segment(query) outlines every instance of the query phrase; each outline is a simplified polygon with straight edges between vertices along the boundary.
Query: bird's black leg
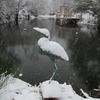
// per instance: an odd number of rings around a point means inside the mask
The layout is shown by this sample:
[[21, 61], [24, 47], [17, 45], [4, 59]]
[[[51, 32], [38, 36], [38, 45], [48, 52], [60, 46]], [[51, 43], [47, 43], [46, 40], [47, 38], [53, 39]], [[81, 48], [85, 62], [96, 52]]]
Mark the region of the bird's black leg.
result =
[[54, 62], [53, 61], [55, 69], [55, 70], [52, 75], [49, 82], [49, 84], [55, 75], [58, 68], [56, 63]]

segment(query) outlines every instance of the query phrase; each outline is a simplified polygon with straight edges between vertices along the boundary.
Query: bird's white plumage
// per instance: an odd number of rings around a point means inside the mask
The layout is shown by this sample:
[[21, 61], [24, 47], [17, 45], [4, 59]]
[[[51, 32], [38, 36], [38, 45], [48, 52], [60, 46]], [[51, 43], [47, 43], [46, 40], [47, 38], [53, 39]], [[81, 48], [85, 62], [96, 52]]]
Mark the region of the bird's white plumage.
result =
[[50, 37], [50, 33], [48, 29], [44, 28], [33, 27], [33, 29], [43, 34], [48, 37]]
[[[36, 27], [32, 28], [39, 32], [46, 35], [47, 37], [48, 38], [44, 37], [43, 37], [38, 40], [38, 44], [40, 48], [41, 49], [49, 54], [54, 55], [52, 56], [57, 56], [55, 57], [54, 58], [55, 61], [56, 57], [60, 58], [66, 61], [69, 61], [69, 58], [67, 54], [62, 46], [56, 42], [48, 40], [50, 39], [50, 33], [48, 29], [42, 28], [43, 29]], [[50, 79], [50, 83], [53, 78], [57, 70], [57, 66], [55, 62], [54, 60], [54, 62], [55, 70]], [[50, 58], [52, 59], [51, 56]]]
[[49, 38], [43, 37], [38, 40], [38, 44], [40, 48], [44, 51], [49, 53], [50, 54], [54, 55], [63, 59], [64, 60], [68, 61], [69, 59], [68, 55], [67, 54], [62, 46], [56, 42], [48, 40], [50, 39], [50, 33], [48, 29], [44, 28], [41, 28], [35, 27], [33, 29], [47, 36]]
[[69, 58], [67, 54], [62, 46], [56, 42], [52, 41], [49, 41], [47, 38], [43, 37], [44, 38], [40, 38], [38, 42], [39, 47], [44, 51], [45, 51], [49, 53], [57, 56], [63, 59], [64, 60], [68, 61], [69, 59]]

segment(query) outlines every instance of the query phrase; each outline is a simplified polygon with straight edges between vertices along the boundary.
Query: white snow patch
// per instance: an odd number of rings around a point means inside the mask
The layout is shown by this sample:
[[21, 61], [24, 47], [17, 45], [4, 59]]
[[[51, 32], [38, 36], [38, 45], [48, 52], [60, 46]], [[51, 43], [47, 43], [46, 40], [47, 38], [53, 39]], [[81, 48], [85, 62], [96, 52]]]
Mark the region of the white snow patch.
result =
[[46, 81], [42, 83], [41, 86], [41, 91], [44, 99], [45, 98], [60, 98], [62, 96], [61, 85], [56, 81], [50, 81], [52, 82], [48, 81]]
[[57, 15], [40, 15], [36, 18], [45, 19], [54, 18], [55, 20], [56, 16]]
[[97, 17], [95, 15], [94, 17], [91, 11], [86, 12], [88, 13], [82, 13], [82, 21], [81, 21], [77, 24], [83, 25], [84, 24], [91, 25], [95, 25], [97, 21]]
[[22, 77], [23, 75], [23, 73], [21, 73], [20, 72], [19, 77]]
[[38, 86], [31, 86], [30, 84], [23, 81], [17, 78], [12, 78], [14, 77], [9, 76], [7, 80], [7, 78], [3, 78], [6, 79], [5, 83], [7, 84], [5, 85], [2, 87], [1, 86], [0, 93], [0, 100], [43, 100], [43, 98], [41, 97], [48, 98], [52, 98], [54, 97], [59, 99], [57, 100], [100, 100], [99, 98], [93, 98], [88, 95], [88, 94], [83, 91], [81, 92], [87, 97], [85, 98], [84, 98], [76, 94], [71, 85], [66, 85], [66, 83], [62, 84], [60, 84], [56, 81], [52, 81], [54, 80], [50, 81], [52, 82], [48, 81], [43, 82]]
[[43, 34], [48, 37], [50, 37], [50, 33], [48, 29], [45, 28], [33, 27], [33, 29]]
[[99, 98], [93, 98], [88, 95], [88, 94], [83, 91], [82, 92], [86, 98], [84, 98], [80, 96], [77, 94], [76, 93], [73, 89], [71, 85], [66, 85], [66, 83], [62, 84], [60, 84], [56, 81], [54, 81], [52, 80], [50, 84], [49, 81], [46, 81], [41, 84], [40, 89], [44, 98], [57, 98], [59, 100], [100, 100]]
[[16, 78], [12, 78], [12, 80], [10, 77], [9, 83], [8, 81], [5, 87], [1, 88], [0, 93], [0, 100], [42, 100], [42, 98], [39, 92], [39, 88], [34, 86], [32, 86], [29, 84], [21, 80]]

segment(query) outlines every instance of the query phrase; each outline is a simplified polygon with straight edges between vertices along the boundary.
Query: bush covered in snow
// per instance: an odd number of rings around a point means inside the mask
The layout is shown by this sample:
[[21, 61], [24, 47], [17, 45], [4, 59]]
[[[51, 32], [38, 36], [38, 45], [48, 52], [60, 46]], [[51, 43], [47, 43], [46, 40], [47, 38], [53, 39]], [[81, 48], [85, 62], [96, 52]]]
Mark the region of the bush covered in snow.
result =
[[94, 15], [94, 13], [90, 11], [87, 11], [81, 14], [81, 22], [80, 20], [79, 24], [83, 24], [94, 25], [97, 23], [97, 17], [98, 16]]

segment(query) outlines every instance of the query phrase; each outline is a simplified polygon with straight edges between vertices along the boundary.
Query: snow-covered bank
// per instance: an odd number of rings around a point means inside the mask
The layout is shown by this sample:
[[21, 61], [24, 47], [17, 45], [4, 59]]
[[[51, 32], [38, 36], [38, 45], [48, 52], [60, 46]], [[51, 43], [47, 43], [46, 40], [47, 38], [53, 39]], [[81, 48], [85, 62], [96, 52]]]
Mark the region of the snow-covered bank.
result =
[[56, 16], [57, 15], [40, 15], [36, 18], [43, 19], [45, 19], [54, 18], [55, 20]]
[[0, 90], [0, 100], [41, 100], [42, 98], [39, 92], [39, 88], [35, 86], [31, 86], [31, 85], [19, 79], [11, 77], [10, 77], [5, 81], [6, 83]]
[[86, 97], [87, 98], [80, 97], [82, 96], [77, 95], [71, 86], [72, 85], [66, 85], [66, 83], [62, 84], [61, 84], [56, 81], [51, 81], [49, 84], [49, 81], [42, 82], [39, 86], [32, 86], [29, 84], [17, 78], [14, 78], [10, 76], [5, 82], [7, 83], [5, 84], [4, 84], [0, 90], [0, 100], [42, 100], [44, 98], [57, 98], [59, 100], [100, 100], [100, 99], [96, 99], [89, 96], [87, 95], [89, 94], [87, 94], [82, 91], [83, 93]]

